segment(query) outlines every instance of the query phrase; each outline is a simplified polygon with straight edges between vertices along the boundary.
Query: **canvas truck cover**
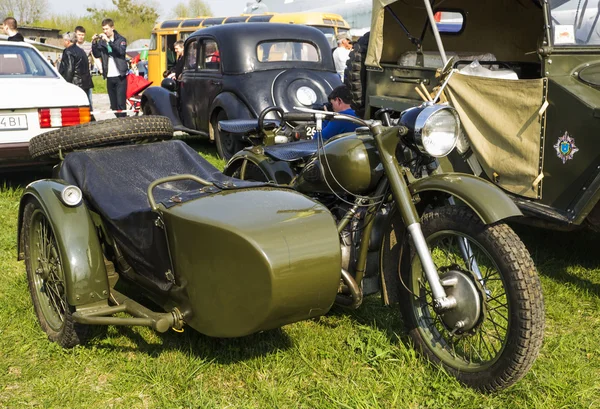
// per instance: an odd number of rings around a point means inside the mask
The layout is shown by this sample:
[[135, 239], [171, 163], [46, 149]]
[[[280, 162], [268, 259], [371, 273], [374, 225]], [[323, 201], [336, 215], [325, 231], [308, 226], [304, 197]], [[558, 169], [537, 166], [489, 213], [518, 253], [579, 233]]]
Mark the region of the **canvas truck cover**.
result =
[[464, 131], [479, 162], [488, 178], [509, 192], [530, 198], [541, 198], [543, 148], [542, 141], [545, 115], [540, 113], [545, 100], [545, 79], [519, 80], [518, 81], [470, 76], [454, 73], [446, 90], [451, 105], [458, 111]]

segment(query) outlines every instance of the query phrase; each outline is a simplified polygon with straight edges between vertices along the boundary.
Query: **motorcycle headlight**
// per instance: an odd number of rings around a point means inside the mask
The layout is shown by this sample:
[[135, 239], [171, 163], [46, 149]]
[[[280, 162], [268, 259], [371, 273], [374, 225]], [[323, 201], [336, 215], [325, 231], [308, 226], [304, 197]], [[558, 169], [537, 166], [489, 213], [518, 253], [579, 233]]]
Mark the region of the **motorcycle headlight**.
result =
[[433, 157], [443, 157], [448, 155], [456, 146], [460, 132], [460, 121], [457, 113], [452, 107], [441, 105], [432, 105], [428, 106], [415, 108], [407, 115], [408, 123], [403, 124], [412, 131], [415, 145], [422, 153], [427, 154]]

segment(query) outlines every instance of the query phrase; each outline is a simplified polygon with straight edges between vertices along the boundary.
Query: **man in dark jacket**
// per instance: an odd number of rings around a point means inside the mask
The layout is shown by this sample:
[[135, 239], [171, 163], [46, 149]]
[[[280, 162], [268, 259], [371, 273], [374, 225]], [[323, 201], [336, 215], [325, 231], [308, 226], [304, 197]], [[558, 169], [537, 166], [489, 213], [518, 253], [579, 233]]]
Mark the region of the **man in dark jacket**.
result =
[[[104, 19], [102, 22], [103, 33], [92, 36], [92, 52], [94, 57], [101, 58], [103, 70], [103, 76], [107, 81], [107, 90], [109, 97], [112, 110], [126, 110], [126, 89], [127, 87], [126, 76], [128, 69], [128, 65], [125, 58], [126, 54], [127, 40], [114, 29], [114, 22], [110, 19]], [[125, 116], [125, 114], [117, 114], [117, 116]]]
[[90, 110], [92, 110], [92, 103], [89, 92], [93, 88], [93, 84], [89, 69], [89, 65], [87, 55], [81, 48], [76, 45], [76, 34], [69, 32], [63, 35], [63, 41], [65, 49], [63, 52], [59, 68], [59, 72], [65, 80], [76, 85], [84, 90], [88, 96], [90, 104]]
[[17, 22], [15, 18], [11, 17], [6, 17], [3, 22], [3, 29], [7, 36], [8, 34], [8, 41], [19, 41], [23, 42], [24, 38], [17, 30]]

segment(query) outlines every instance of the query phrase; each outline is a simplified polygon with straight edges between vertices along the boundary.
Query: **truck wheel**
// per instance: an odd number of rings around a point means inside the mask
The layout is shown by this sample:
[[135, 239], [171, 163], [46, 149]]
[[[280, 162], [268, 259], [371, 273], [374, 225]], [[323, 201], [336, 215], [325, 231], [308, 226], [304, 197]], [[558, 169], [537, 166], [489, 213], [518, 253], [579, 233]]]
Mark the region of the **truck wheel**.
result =
[[34, 158], [56, 156], [61, 153], [67, 153], [73, 150], [104, 146], [109, 146], [141, 141], [154, 141], [171, 139], [173, 135], [173, 127], [169, 118], [160, 116], [142, 116], [111, 119], [62, 128], [33, 137], [30, 141], [29, 148], [30, 155]]
[[404, 319], [415, 346], [431, 361], [442, 366], [464, 384], [485, 392], [491, 392], [508, 387], [524, 376], [534, 363], [542, 343], [544, 328], [544, 310], [541, 286], [534, 264], [525, 246], [511, 228], [503, 223], [484, 225], [472, 211], [465, 207], [447, 206], [425, 214], [422, 220], [422, 229], [447, 294], [457, 300], [457, 307], [439, 315], [433, 308], [433, 297], [419, 258], [411, 248], [409, 260], [404, 260], [400, 268], [405, 294], [401, 299]]
[[214, 138], [217, 150], [220, 157], [228, 161], [233, 155], [243, 149], [245, 146], [239, 135], [234, 135], [228, 132], [221, 131], [218, 126], [219, 121], [228, 119], [228, 115], [224, 110], [220, 110], [212, 122], [212, 126], [214, 134]]
[[365, 33], [358, 41], [354, 43], [353, 48], [346, 63], [346, 67], [344, 75], [344, 83], [347, 85], [351, 92], [353, 100], [352, 107], [360, 118], [364, 117], [365, 111], [366, 74], [365, 61], [367, 52], [370, 33]]
[[25, 206], [23, 216], [24, 252], [28, 283], [34, 309], [41, 327], [51, 341], [55, 342], [65, 348], [70, 348], [85, 342], [91, 334], [90, 326], [74, 322], [72, 314], [74, 310], [67, 302], [64, 272], [61, 264], [59, 245], [54, 234], [52, 226], [45, 212], [37, 201], [31, 201]]

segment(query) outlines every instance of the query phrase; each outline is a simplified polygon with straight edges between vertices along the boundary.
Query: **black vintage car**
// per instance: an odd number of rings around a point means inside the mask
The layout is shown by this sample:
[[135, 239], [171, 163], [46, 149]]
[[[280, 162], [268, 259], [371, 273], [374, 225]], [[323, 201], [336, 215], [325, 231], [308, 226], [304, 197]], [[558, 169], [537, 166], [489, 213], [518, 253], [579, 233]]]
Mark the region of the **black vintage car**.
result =
[[[206, 136], [215, 141], [219, 154], [227, 159], [244, 147], [243, 141], [238, 137], [218, 129], [218, 122], [227, 119], [245, 119], [256, 118], [262, 110], [269, 106], [275, 105], [287, 112], [293, 111], [294, 105], [307, 107], [327, 102], [327, 95], [342, 82], [335, 71], [330, 45], [323, 33], [317, 29], [306, 26], [267, 23], [233, 24], [205, 28], [197, 31], [185, 41], [184, 68], [178, 85], [168, 80], [163, 82], [162, 87], [151, 87], [143, 93], [142, 106], [144, 114], [164, 115], [170, 118], [175, 130]], [[310, 137], [314, 127], [302, 126], [302, 131]]]

